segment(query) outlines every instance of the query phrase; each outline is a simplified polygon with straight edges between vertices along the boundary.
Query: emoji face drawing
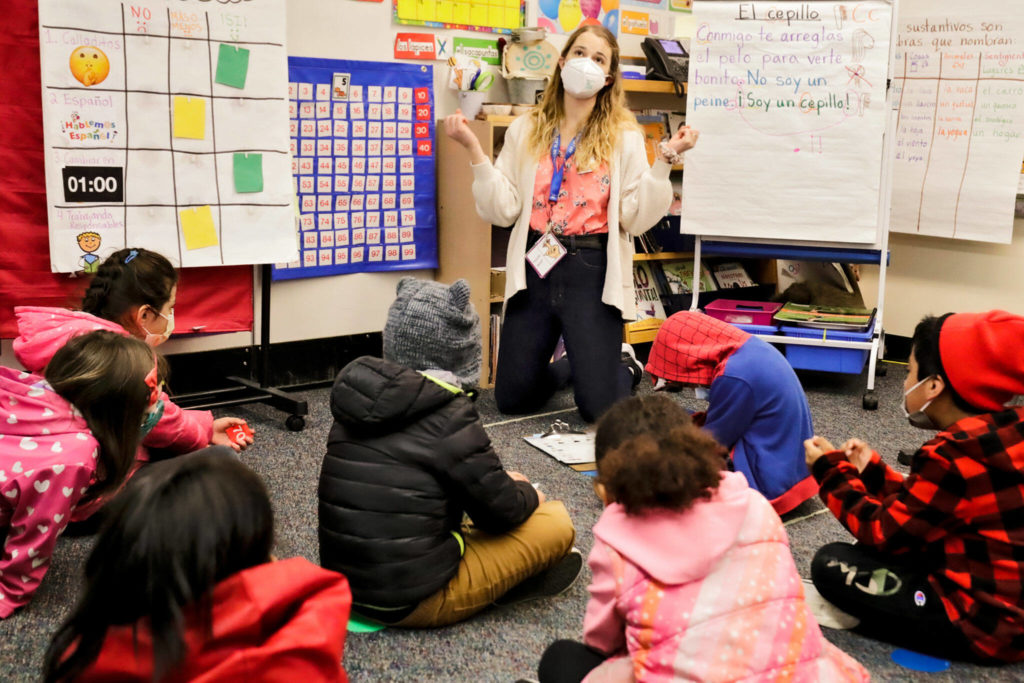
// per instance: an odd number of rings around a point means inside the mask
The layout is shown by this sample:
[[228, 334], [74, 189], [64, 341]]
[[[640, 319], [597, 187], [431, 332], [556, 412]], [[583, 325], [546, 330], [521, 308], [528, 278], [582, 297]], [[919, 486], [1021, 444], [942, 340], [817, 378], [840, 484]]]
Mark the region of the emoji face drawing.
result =
[[74, 49], [70, 56], [69, 62], [70, 70], [75, 79], [87, 87], [99, 84], [109, 75], [110, 65], [108, 58], [104, 52], [95, 46], [79, 46]]

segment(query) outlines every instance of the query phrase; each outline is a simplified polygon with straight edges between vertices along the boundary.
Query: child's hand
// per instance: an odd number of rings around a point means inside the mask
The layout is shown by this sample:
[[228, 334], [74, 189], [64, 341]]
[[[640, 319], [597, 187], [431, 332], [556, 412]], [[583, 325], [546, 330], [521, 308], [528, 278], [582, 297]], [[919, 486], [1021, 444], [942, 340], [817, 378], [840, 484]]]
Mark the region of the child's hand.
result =
[[825, 437], [815, 436], [810, 439], [804, 441], [805, 453], [805, 460], [808, 467], [812, 467], [815, 462], [823, 455], [836, 449]]
[[255, 441], [250, 434], [243, 434], [241, 438], [235, 438], [227, 432], [233, 427], [238, 426], [244, 426], [248, 429], [245, 420], [238, 418], [227, 417], [214, 420], [213, 425], [213, 434], [211, 440], [211, 444], [216, 445], [228, 446], [237, 452], [244, 450]]
[[848, 460], [857, 467], [858, 472], [862, 472], [871, 460], [873, 451], [870, 446], [861, 440], [853, 438], [843, 444], [842, 449], [846, 455]]

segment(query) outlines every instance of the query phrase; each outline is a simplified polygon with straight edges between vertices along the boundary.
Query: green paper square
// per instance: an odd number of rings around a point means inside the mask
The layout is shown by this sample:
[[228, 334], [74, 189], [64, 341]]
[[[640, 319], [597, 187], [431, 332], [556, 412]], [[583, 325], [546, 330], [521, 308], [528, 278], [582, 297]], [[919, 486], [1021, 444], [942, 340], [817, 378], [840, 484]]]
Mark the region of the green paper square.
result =
[[249, 60], [250, 50], [226, 44], [220, 44], [215, 81], [221, 84], [241, 89], [245, 86]]
[[240, 153], [235, 153], [233, 166], [235, 191], [239, 193], [263, 192], [262, 154], [252, 153], [248, 154]]

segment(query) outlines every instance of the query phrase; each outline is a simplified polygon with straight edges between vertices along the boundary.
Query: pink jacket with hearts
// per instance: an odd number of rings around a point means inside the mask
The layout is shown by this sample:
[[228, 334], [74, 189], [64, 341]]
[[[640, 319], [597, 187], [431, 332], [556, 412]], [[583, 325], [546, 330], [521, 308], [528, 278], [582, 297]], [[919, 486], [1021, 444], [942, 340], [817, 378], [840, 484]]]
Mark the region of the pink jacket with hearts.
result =
[[[19, 334], [13, 343], [14, 352], [19, 362], [30, 371], [40, 373], [53, 356], [71, 337], [96, 330], [108, 330], [127, 336], [128, 332], [118, 324], [81, 311], [47, 307], [15, 307]], [[176, 453], [186, 453], [208, 446], [213, 436], [213, 417], [210, 411], [183, 410], [171, 401], [165, 393], [160, 393], [164, 404], [164, 413], [158, 424], [145, 438], [142, 445], [148, 448], [167, 449]], [[140, 452], [140, 460], [148, 460], [144, 450]]]
[[18, 608], [28, 603], [45, 574], [59, 534], [68, 523], [76, 506], [94, 479], [98, 444], [83, 419], [73, 406], [53, 391], [41, 376], [0, 366], [0, 536], [6, 535], [0, 556], [0, 618], [7, 618]]

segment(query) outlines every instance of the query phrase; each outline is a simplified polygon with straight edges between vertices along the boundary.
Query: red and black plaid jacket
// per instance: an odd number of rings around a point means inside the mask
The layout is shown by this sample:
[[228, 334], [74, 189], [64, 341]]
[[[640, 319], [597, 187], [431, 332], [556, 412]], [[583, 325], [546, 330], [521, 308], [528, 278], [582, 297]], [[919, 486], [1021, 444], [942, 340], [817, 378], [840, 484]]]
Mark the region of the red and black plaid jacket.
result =
[[882, 462], [877, 452], [861, 474], [841, 451], [831, 451], [816, 461], [812, 469], [825, 504], [859, 542], [884, 552], [911, 553], [920, 556], [929, 570], [929, 581], [943, 601], [947, 614], [980, 655], [1003, 661], [1024, 661], [1024, 407], [961, 419], [923, 445], [913, 458], [910, 475], [906, 478]]

